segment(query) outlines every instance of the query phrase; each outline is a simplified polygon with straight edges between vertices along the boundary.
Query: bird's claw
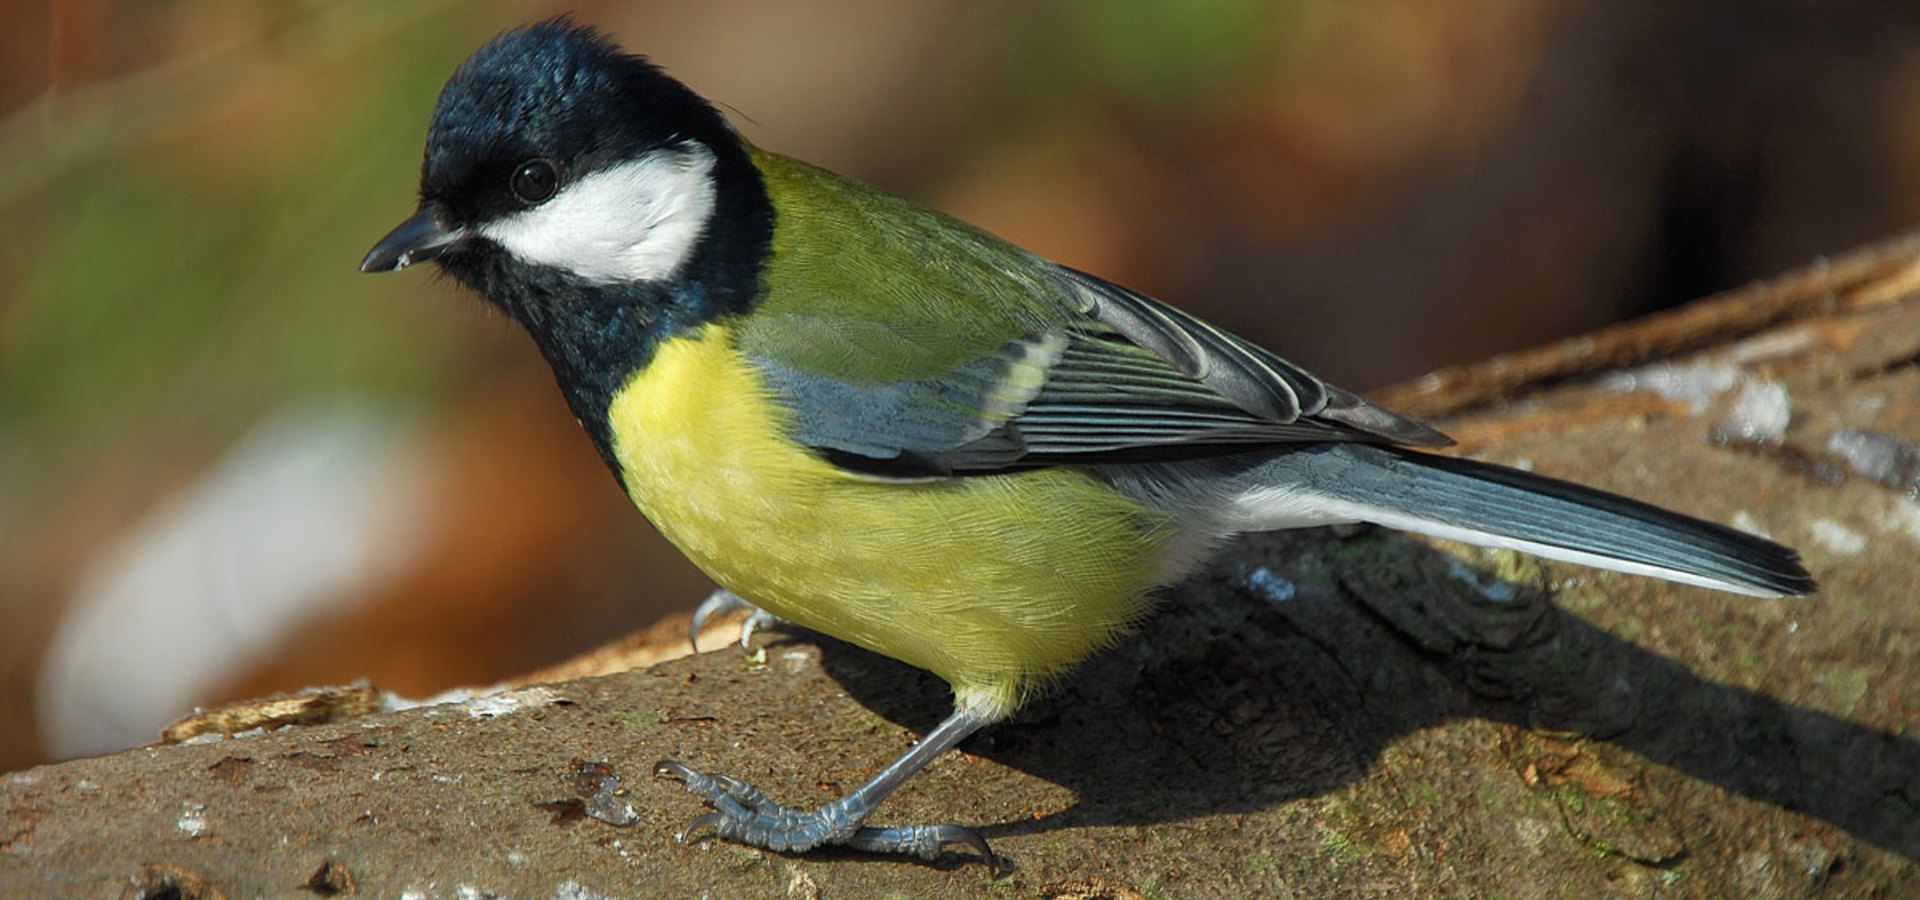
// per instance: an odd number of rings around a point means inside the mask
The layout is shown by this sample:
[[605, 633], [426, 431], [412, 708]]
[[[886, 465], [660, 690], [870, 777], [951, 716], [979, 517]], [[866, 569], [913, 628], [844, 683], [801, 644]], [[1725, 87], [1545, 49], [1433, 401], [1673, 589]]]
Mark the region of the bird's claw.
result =
[[706, 623], [714, 617], [743, 609], [751, 611], [743, 621], [738, 641], [742, 649], [748, 649], [751, 637], [756, 631], [768, 629], [782, 621], [777, 617], [761, 609], [730, 591], [716, 588], [695, 610], [690, 624], [689, 641], [695, 652], [699, 650], [697, 640]]
[[977, 853], [997, 875], [1006, 870], [1004, 861], [994, 853], [982, 834], [958, 824], [879, 827], [862, 826], [843, 800], [809, 812], [780, 805], [746, 782], [723, 774], [701, 772], [674, 760], [662, 760], [653, 768], [656, 776], [676, 780], [713, 808], [691, 820], [674, 835], [677, 842], [685, 843], [707, 828], [719, 838], [781, 852], [802, 852], [823, 845], [837, 845], [868, 852], [908, 855], [932, 861], [949, 847], [966, 847]]

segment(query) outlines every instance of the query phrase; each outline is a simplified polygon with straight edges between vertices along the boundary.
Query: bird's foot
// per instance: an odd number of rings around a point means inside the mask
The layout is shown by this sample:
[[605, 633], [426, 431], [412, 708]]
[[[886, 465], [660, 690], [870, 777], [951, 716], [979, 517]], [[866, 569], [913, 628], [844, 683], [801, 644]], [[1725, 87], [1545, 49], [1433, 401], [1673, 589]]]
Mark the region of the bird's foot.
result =
[[730, 591], [716, 588], [695, 610], [690, 624], [689, 642], [698, 653], [697, 638], [705, 624], [714, 617], [739, 610], [750, 610], [750, 614], [743, 620], [738, 640], [742, 649], [747, 649], [751, 637], [756, 631], [768, 629], [783, 622], [779, 618], [761, 609]]
[[998, 873], [1002, 865], [980, 833], [956, 824], [885, 827], [861, 826], [860, 821], [872, 811], [872, 804], [863, 803], [856, 792], [815, 810], [799, 810], [780, 805], [752, 786], [728, 775], [703, 773], [674, 760], [663, 760], [655, 765], [655, 775], [681, 781], [689, 792], [703, 799], [713, 810], [695, 818], [675, 836], [682, 843], [709, 826], [722, 839], [780, 852], [803, 852], [820, 846], [837, 845], [867, 852], [908, 855], [933, 861], [949, 846], [970, 847]]

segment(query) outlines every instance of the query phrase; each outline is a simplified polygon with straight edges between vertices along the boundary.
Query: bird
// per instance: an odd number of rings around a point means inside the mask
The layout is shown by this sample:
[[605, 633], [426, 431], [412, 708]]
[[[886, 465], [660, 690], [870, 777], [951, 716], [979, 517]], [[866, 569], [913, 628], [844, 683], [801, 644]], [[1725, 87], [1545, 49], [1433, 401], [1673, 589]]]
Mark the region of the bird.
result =
[[1235, 534], [1359, 522], [1763, 598], [1809, 594], [1817, 587], [1793, 550], [1760, 537], [1540, 474], [1430, 452], [1453, 443], [1441, 432], [1328, 383], [1269, 351], [1140, 292], [1046, 259], [942, 213], [749, 143], [712, 103], [603, 32], [564, 17], [512, 28], [480, 46], [443, 85], [428, 124], [417, 209], [366, 254], [360, 270], [381, 273], [429, 262], [525, 328], [546, 360], [570, 409], [638, 511], [726, 592], [775, 617], [932, 672], [952, 686], [952, 712], [870, 780], [817, 809], [786, 806], [744, 781], [669, 759], [655, 765], [709, 807], [682, 830], [787, 853], [829, 845], [930, 859], [967, 849], [998, 866], [987, 840], [967, 825], [870, 825], [876, 807], [932, 759], [1016, 709], [1148, 616], [1157, 593], [1199, 569]]

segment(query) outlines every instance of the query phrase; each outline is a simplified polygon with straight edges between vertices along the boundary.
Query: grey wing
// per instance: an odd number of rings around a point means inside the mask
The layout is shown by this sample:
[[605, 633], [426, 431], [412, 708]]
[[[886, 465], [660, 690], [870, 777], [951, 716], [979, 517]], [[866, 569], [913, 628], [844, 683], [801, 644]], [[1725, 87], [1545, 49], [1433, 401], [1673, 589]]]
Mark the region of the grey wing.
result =
[[1450, 446], [1452, 440], [1435, 429], [1372, 404], [1240, 338], [1146, 296], [1079, 271], [1060, 266], [1056, 270], [1093, 326], [1082, 329], [1016, 425], [1030, 441], [1057, 421], [1064, 431], [1099, 429], [1102, 417], [1117, 427], [1134, 419], [1154, 421], [1171, 416], [1184, 417], [1194, 428], [1189, 434], [1159, 434], [1178, 443], [1206, 444], [1314, 440], [1337, 440], [1429, 446]]
[[1452, 442], [1439, 431], [1366, 402], [1252, 344], [1145, 296], [1070, 268], [1055, 267], [1051, 274], [1081, 315], [1058, 329], [1012, 341], [995, 354], [954, 368], [938, 379], [863, 386], [758, 359], [770, 383], [797, 412], [796, 437], [847, 469], [891, 477], [978, 474], [1060, 464], [1093, 464], [1188, 459], [1288, 443], [1337, 441], [1442, 446]]

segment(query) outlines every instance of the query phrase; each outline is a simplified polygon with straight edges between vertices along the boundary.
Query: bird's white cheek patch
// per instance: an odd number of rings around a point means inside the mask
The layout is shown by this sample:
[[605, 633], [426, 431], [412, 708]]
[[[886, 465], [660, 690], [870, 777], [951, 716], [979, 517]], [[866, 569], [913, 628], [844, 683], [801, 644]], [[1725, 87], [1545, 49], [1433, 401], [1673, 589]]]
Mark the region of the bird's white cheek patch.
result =
[[714, 210], [713, 153], [704, 147], [690, 144], [660, 150], [576, 180], [539, 206], [484, 224], [477, 231], [523, 261], [559, 268], [595, 283], [661, 280], [671, 276], [685, 263], [705, 230]]

